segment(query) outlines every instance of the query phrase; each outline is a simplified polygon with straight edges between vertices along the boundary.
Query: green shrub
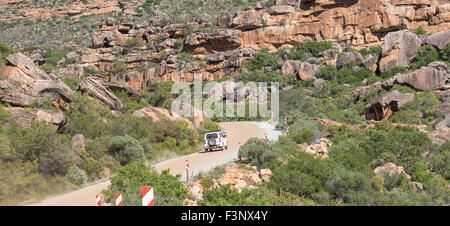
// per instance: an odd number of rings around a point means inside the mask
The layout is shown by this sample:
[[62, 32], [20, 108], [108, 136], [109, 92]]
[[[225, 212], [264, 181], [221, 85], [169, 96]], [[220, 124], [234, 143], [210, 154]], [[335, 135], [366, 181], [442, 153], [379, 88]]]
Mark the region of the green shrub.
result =
[[363, 54], [361, 55], [364, 56], [371, 54], [380, 55], [381, 55], [382, 49], [382, 47], [380, 46], [371, 46], [367, 49], [368, 48], [364, 48], [360, 50], [359, 49], [359, 53]]
[[428, 35], [428, 32], [424, 29], [421, 27], [420, 27], [416, 29], [415, 28], [414, 33], [416, 33], [418, 35]]
[[124, 63], [118, 60], [114, 61], [112, 68], [110, 72], [110, 74], [111, 74], [120, 78], [121, 78], [123, 74], [127, 72], [128, 68], [127, 64]]
[[195, 60], [195, 59], [191, 54], [184, 52], [182, 52], [178, 54], [178, 60], [182, 62], [194, 62]]
[[298, 83], [298, 81], [295, 75], [285, 75], [283, 74], [279, 71], [263, 72], [262, 70], [254, 70], [252, 71], [247, 72], [243, 73], [240, 73], [235, 76], [234, 77], [236, 82], [242, 82], [245, 84], [249, 82], [265, 82], [269, 83], [266, 85], [271, 86], [270, 82], [278, 82], [280, 88], [290, 85], [294, 85]]
[[431, 164], [434, 171], [442, 175], [446, 180], [450, 180], [450, 142], [447, 141], [446, 143], [442, 144], [440, 148], [437, 153], [433, 153], [431, 159]]
[[422, 183], [424, 187], [424, 189], [427, 189], [430, 184], [431, 180], [433, 179], [433, 175], [432, 173], [428, 171], [428, 167], [426, 163], [419, 161], [417, 162], [415, 162], [410, 171], [411, 179], [412, 181], [416, 181]]
[[291, 134], [290, 136], [297, 144], [301, 144], [306, 143], [311, 144], [312, 142], [312, 138], [314, 134], [311, 130], [305, 130], [300, 133]]
[[411, 69], [416, 70], [422, 67], [423, 66], [425, 66], [434, 61], [440, 61], [441, 59], [439, 53], [434, 46], [430, 45], [423, 45], [416, 51], [416, 55], [411, 65]]
[[160, 174], [150, 169], [142, 162], [135, 162], [123, 167], [119, 168], [114, 176], [111, 177], [111, 184], [108, 190], [104, 190], [105, 200], [109, 203], [114, 203], [114, 194], [123, 193], [123, 206], [141, 206], [140, 190], [142, 186], [152, 186], [154, 190], [154, 198], [155, 206], [169, 206], [182, 205], [188, 194], [188, 190], [183, 185], [180, 181], [180, 175], [174, 176], [170, 175], [169, 170], [164, 170]]
[[347, 169], [357, 171], [364, 172], [364, 171], [368, 172], [371, 170], [369, 164], [370, 166], [371, 159], [366, 151], [359, 146], [359, 141], [355, 138], [350, 138], [338, 143], [338, 144], [332, 146], [332, 148], [329, 154], [330, 158], [339, 163]]
[[450, 63], [450, 43], [447, 43], [441, 50], [440, 52], [441, 56], [442, 59]]
[[0, 125], [2, 125], [4, 123], [9, 122], [10, 118], [10, 114], [11, 116], [10, 112], [6, 111], [3, 106], [0, 105]]
[[250, 59], [246, 62], [245, 67], [249, 69], [250, 70], [259, 70], [263, 68], [264, 67], [269, 66], [273, 68], [277, 68], [278, 59], [278, 55], [269, 53], [267, 49], [263, 49], [257, 53]]
[[273, 176], [269, 182], [269, 187], [278, 192], [290, 192], [299, 196], [311, 197], [313, 193], [319, 192], [324, 190], [324, 186], [328, 178], [332, 172], [335, 165], [330, 162], [325, 160], [315, 159], [313, 156], [302, 151], [293, 152], [293, 157], [289, 159], [287, 164], [283, 164], [275, 168], [273, 172]]
[[363, 174], [346, 170], [342, 170], [337, 172], [331, 180], [327, 182], [327, 191], [332, 195], [343, 200], [345, 204], [346, 203], [353, 205], [370, 205], [373, 201], [373, 195], [374, 191], [368, 178], [363, 175]]
[[208, 177], [204, 178], [203, 178], [200, 183], [201, 183], [201, 184], [205, 190], [212, 188], [214, 184], [214, 180], [212, 178]]
[[117, 160], [123, 165], [126, 165], [132, 162], [140, 160], [144, 158], [144, 149], [138, 140], [137, 140], [127, 135], [125, 136], [120, 136], [112, 137], [110, 141], [108, 152]]
[[[45, 60], [46, 64], [53, 65], [51, 66], [55, 67], [57, 66], [57, 62], [61, 60], [62, 58], [66, 56], [70, 49], [70, 47], [66, 46], [64, 48], [55, 50], [50, 48], [51, 47], [45, 47], [44, 49], [46, 50], [47, 54], [45, 58]], [[49, 65], [48, 67], [50, 67]]]
[[6, 61], [6, 57], [17, 52], [17, 51], [10, 47], [6, 44], [2, 43], [0, 43], [0, 66], [2, 66]]
[[140, 45], [138, 41], [135, 39], [127, 39], [124, 45], [124, 47], [129, 48], [138, 47]]
[[25, 129], [17, 125], [13, 125], [8, 131], [8, 136], [10, 137], [11, 147], [13, 149], [15, 158], [25, 162], [37, 161], [38, 165], [38, 171], [46, 175], [65, 175], [72, 161], [69, 154], [70, 146], [70, 139], [66, 136], [58, 134], [48, 125], [44, 122], [33, 122], [31, 126], [31, 130]]
[[247, 158], [249, 162], [251, 162], [253, 165], [260, 166], [265, 162], [269, 162], [276, 158], [279, 153], [280, 155], [281, 151], [281, 150], [271, 145], [267, 140], [263, 139], [255, 138], [251, 138], [241, 147], [238, 153], [238, 157], [241, 159], [243, 158]]
[[326, 66], [320, 69], [319, 73], [316, 76], [316, 77], [325, 79], [326, 80], [333, 80], [337, 79], [338, 75], [338, 70], [335, 66], [329, 65]]
[[382, 72], [380, 76], [384, 79], [390, 78], [397, 74], [397, 73], [401, 73], [404, 74], [408, 71], [407, 68], [406, 68], [402, 66], [397, 66], [393, 67], [391, 70], [383, 72]]
[[299, 60], [303, 61], [307, 60], [310, 56], [318, 57], [320, 52], [327, 50], [332, 48], [332, 43], [327, 41], [316, 42], [314, 41], [307, 40], [302, 43], [302, 44], [295, 46], [292, 50], [291, 48], [291, 53], [289, 54], [289, 58], [295, 60]]
[[74, 184], [81, 185], [86, 183], [88, 179], [88, 178], [85, 171], [83, 170], [81, 170], [75, 167], [73, 167], [69, 169], [68, 174], [69, 177]]

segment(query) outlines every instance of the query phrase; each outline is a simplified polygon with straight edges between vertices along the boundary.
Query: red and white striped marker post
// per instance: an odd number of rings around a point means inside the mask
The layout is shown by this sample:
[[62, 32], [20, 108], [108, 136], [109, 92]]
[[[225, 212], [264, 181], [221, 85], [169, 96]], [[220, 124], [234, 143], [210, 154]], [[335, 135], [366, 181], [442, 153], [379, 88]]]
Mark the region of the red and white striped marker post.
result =
[[120, 194], [115, 194], [115, 202], [116, 206], [123, 206], [122, 197], [122, 195]]
[[266, 141], [268, 139], [267, 134], [268, 133], [264, 133]]
[[143, 206], [154, 206], [154, 201], [153, 188], [151, 186], [147, 186], [145, 187], [141, 187], [142, 205]]
[[187, 183], [189, 183], [189, 160], [185, 160], [185, 165], [186, 173]]
[[101, 196], [100, 195], [96, 195], [96, 206], [101, 206]]
[[284, 122], [287, 126], [287, 119], [285, 117]]
[[290, 131], [289, 127], [289, 125], [286, 130], [286, 134], [289, 135], [289, 129]]

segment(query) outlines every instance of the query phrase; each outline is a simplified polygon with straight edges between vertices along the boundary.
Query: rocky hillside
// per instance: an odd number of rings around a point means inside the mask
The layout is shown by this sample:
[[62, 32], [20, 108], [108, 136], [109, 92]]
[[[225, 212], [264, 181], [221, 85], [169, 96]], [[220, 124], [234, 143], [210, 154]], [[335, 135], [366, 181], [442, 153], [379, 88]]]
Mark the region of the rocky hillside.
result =
[[[197, 118], [185, 119], [168, 110], [176, 97], [170, 93], [173, 82], [191, 83], [200, 75], [204, 81], [224, 81], [215, 87], [231, 87], [239, 95], [250, 100], [256, 95], [245, 91], [239, 82], [278, 82], [281, 88], [279, 129], [285, 133], [278, 143], [255, 139], [244, 145], [239, 156], [257, 169], [270, 169], [273, 173], [270, 181], [260, 180], [254, 172], [238, 180], [233, 175], [242, 173], [231, 170], [228, 183], [240, 189], [231, 191], [229, 186], [218, 186], [224, 195], [249, 198], [250, 202], [234, 199], [235, 204], [259, 204], [273, 196], [282, 197], [272, 205], [296, 205], [300, 203], [367, 205], [448, 205], [448, 164], [450, 133], [450, 4], [445, 1], [429, 0], [361, 0], [357, 1], [325, 0], [227, 1], [198, 0], [167, 1], [132, 1], [85, 1], [70, 3], [39, 1], [26, 13], [18, 10], [31, 8], [31, 1], [11, 1], [1, 6], [8, 20], [2, 24], [0, 43], [0, 125], [0, 161], [6, 164], [0, 166], [0, 185], [7, 184], [11, 192], [21, 182], [7, 183], [18, 170], [27, 178], [40, 177], [49, 178], [42, 187], [52, 185], [58, 177], [78, 185], [118, 170], [127, 175], [128, 170], [140, 172], [147, 178], [148, 169], [140, 163], [198, 151], [201, 133], [219, 128], [203, 111]], [[198, 197], [189, 198], [200, 205], [225, 204], [214, 190], [200, 188], [204, 201], [200, 203]], [[262, 116], [250, 117], [240, 118], [211, 117], [214, 121], [237, 120], [265, 120]], [[69, 137], [85, 137], [83, 148], [71, 148]], [[148, 178], [166, 178], [174, 181], [173, 186], [181, 185], [176, 177], [153, 172]], [[188, 191], [184, 186], [173, 203], [162, 203], [180, 205], [187, 197]], [[113, 192], [126, 192], [119, 186], [108, 192], [110, 202]], [[187, 187], [198, 196], [198, 183]], [[17, 22], [10, 19], [15, 10], [20, 11]], [[220, 92], [216, 99], [223, 99], [230, 93]], [[245, 189], [249, 184], [256, 193]], [[4, 166], [18, 164], [17, 169]], [[139, 195], [131, 191], [129, 198]], [[242, 181], [256, 179], [244, 185]], [[271, 90], [260, 88], [265, 94]]]
[[0, 21], [7, 22], [22, 20], [30, 20], [34, 21], [40, 19], [49, 19], [63, 17], [67, 16], [76, 18], [82, 16], [110, 13], [114, 11], [130, 10], [134, 10], [136, 6], [140, 5], [145, 1], [141, 0], [78, 0], [72, 1], [50, 0], [7, 0], [0, 2]]

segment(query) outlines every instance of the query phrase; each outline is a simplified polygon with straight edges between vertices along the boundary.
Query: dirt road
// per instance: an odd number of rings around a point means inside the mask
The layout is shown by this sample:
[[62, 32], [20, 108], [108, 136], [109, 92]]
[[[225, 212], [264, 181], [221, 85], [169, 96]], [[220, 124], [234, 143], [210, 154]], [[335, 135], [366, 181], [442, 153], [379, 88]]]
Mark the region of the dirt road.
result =
[[[249, 138], [256, 137], [263, 138], [266, 132], [268, 136], [268, 139], [275, 140], [278, 138], [279, 133], [274, 131], [273, 127], [266, 123], [256, 122], [229, 122], [225, 123], [220, 123], [221, 128], [225, 130], [227, 133], [229, 145], [228, 146], [228, 150], [209, 152], [206, 153], [202, 151], [198, 153], [194, 153], [189, 155], [172, 159], [159, 163], [154, 166], [158, 172], [166, 169], [170, 169], [170, 173], [174, 175], [178, 174], [182, 174], [182, 180], [186, 181], [185, 160], [189, 160], [190, 164], [190, 177], [199, 173], [200, 172], [206, 172], [217, 166], [224, 164], [237, 158], [238, 148], [238, 142], [245, 143]], [[86, 187], [82, 189], [68, 193], [63, 195], [50, 198], [38, 203], [30, 204], [33, 206], [91, 206], [95, 205], [95, 195], [99, 194], [102, 190], [107, 188], [110, 182], [108, 181]]]

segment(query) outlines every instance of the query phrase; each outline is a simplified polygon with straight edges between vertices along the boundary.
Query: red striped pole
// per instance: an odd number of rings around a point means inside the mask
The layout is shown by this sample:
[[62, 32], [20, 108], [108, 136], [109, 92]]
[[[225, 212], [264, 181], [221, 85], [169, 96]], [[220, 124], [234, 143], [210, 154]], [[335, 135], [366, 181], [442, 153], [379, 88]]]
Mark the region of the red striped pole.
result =
[[154, 206], [154, 202], [153, 189], [151, 186], [145, 186], [147, 187], [142, 187], [141, 190], [142, 202], [142, 206]]
[[289, 129], [290, 131], [289, 127], [289, 125], [286, 130], [286, 134], [289, 135]]
[[185, 165], [186, 173], [187, 183], [189, 183], [189, 160], [185, 160]]
[[101, 196], [100, 195], [96, 195], [96, 206], [101, 206]]
[[268, 133], [264, 133], [266, 141], [268, 139], [267, 134]]
[[123, 206], [122, 197], [122, 195], [120, 194], [115, 194], [115, 200], [116, 206]]

